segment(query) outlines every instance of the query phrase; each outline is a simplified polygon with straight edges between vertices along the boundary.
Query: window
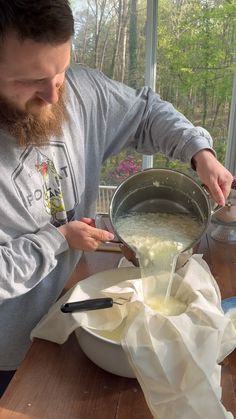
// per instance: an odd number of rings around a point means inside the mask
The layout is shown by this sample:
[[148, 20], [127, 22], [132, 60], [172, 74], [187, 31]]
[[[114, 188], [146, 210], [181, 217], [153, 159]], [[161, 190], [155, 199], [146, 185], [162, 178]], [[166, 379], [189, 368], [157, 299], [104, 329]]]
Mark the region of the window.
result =
[[[228, 129], [235, 61], [236, 27], [236, 5], [235, 0], [150, 0], [158, 4], [158, 14], [156, 84], [156, 91], [161, 94], [161, 98], [170, 102], [196, 125], [200, 125], [206, 128], [214, 138], [214, 144], [219, 160], [224, 164], [227, 144]], [[73, 60], [101, 70], [110, 77], [135, 87], [142, 87], [145, 83], [146, 31], [147, 1], [141, 0], [73, 0], [72, 4], [76, 21], [76, 33], [73, 45]], [[118, 156], [112, 157], [103, 165], [101, 176], [101, 184], [116, 185], [125, 177], [142, 168], [142, 156], [131, 150], [127, 150]], [[179, 162], [171, 161], [163, 155], [155, 155], [153, 161], [154, 167], [169, 167], [190, 172], [189, 168]]]

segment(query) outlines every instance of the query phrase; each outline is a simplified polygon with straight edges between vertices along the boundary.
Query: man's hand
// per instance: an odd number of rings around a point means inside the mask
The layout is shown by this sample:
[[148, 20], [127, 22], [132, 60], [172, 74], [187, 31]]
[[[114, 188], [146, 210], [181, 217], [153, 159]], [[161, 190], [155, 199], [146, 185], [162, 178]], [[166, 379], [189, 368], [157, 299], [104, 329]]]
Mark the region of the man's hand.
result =
[[108, 231], [96, 228], [95, 225], [94, 220], [90, 218], [83, 218], [79, 221], [72, 221], [66, 224], [59, 227], [58, 229], [62, 235], [63, 234], [67, 241], [69, 246], [72, 248], [81, 250], [86, 251], [93, 251], [97, 249], [99, 245], [103, 242], [109, 241], [114, 239], [114, 235]]
[[200, 179], [204, 185], [208, 188], [211, 195], [214, 200], [220, 205], [225, 206], [225, 200], [228, 196], [230, 192], [232, 183], [233, 181], [233, 177], [229, 171], [217, 160], [210, 150], [205, 149], [200, 151], [194, 155], [192, 161], [196, 168], [196, 171]]

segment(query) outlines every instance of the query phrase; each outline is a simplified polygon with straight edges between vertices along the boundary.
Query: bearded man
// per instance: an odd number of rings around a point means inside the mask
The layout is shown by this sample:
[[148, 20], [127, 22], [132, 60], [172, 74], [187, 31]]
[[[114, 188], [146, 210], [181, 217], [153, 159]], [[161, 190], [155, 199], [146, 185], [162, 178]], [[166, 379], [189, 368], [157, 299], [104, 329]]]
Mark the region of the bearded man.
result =
[[95, 250], [101, 242], [111, 240], [114, 236], [106, 231], [97, 229], [92, 225], [99, 182], [99, 175], [102, 163], [111, 155], [119, 152], [125, 147], [132, 147], [139, 152], [151, 154], [161, 152], [172, 158], [194, 165], [201, 180], [209, 189], [214, 199], [223, 205], [231, 186], [232, 176], [215, 158], [210, 135], [202, 128], [195, 127], [170, 104], [163, 101], [148, 87], [136, 91], [124, 85], [111, 80], [101, 73], [78, 65], [70, 65], [71, 40], [74, 33], [74, 23], [68, 0], [10, 0], [0, 0], [0, 152], [1, 170], [0, 187], [1, 193], [0, 224], [0, 385], [2, 393], [14, 372], [22, 361], [30, 345], [30, 332], [58, 297], [84, 251]]

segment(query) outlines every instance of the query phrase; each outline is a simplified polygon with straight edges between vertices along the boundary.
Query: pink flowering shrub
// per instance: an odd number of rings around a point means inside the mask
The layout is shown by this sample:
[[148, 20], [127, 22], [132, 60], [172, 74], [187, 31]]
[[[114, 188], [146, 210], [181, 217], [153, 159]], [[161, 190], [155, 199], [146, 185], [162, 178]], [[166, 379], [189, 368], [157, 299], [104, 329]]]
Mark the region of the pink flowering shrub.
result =
[[129, 155], [119, 162], [119, 163], [114, 169], [110, 171], [109, 176], [110, 179], [113, 184], [117, 184], [119, 183], [131, 175], [140, 171], [142, 166], [142, 161], [141, 159], [137, 160], [136, 158], [136, 161], [132, 155]]

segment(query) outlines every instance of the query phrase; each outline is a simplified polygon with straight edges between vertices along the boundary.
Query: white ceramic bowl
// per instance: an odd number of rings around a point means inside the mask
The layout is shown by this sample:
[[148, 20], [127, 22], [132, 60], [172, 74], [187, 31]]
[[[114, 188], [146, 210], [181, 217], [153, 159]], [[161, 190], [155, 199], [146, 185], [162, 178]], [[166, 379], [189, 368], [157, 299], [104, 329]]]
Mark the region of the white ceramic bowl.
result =
[[[109, 372], [120, 376], [134, 378], [135, 375], [128, 361], [128, 359], [118, 339], [114, 340], [108, 337], [108, 336], [114, 332], [101, 332], [106, 335], [106, 337], [100, 335], [101, 331], [92, 330], [84, 327], [80, 327], [75, 332], [78, 341], [81, 348], [90, 360], [103, 369]], [[135, 279], [140, 277], [140, 269], [133, 267], [123, 267], [99, 273], [92, 276], [81, 282], [89, 281], [92, 287], [97, 289], [98, 291], [104, 288], [104, 281], [108, 288], [109, 287], [126, 280]], [[172, 285], [173, 295], [175, 293], [179, 283], [177, 279]], [[191, 290], [186, 284], [186, 291]], [[188, 292], [186, 292], [186, 300], [187, 298]], [[187, 304], [190, 303], [186, 301]]]
[[99, 335], [90, 329], [81, 327], [75, 331], [75, 333], [81, 348], [88, 358], [98, 366], [106, 371], [122, 377], [135, 378], [135, 375], [129, 363], [125, 353], [120, 343], [116, 342], [112, 340]]
[[[88, 358], [101, 368], [116, 375], [125, 377], [134, 378], [135, 375], [129, 363], [121, 344], [116, 341], [100, 335], [93, 330], [84, 327], [80, 327], [75, 332], [79, 345]], [[106, 271], [94, 275], [84, 280], [85, 281], [89, 281], [95, 285], [98, 290], [104, 287], [104, 280], [108, 287], [112, 286], [122, 281], [133, 279], [140, 277], [140, 272], [139, 268], [131, 267], [125, 267]]]

